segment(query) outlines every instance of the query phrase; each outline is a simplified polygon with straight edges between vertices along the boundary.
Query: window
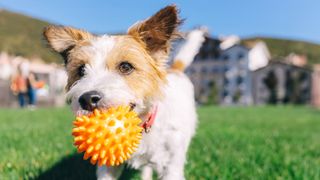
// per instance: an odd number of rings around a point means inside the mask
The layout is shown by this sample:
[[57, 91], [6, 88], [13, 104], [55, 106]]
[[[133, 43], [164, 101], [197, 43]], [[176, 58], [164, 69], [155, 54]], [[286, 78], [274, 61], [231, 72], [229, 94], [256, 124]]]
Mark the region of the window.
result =
[[211, 68], [211, 72], [214, 73], [218, 73], [219, 72], [219, 68], [215, 66]]
[[213, 73], [213, 68], [207, 65], [203, 66], [201, 68], [201, 73], [204, 74], [208, 74]]
[[244, 56], [244, 55], [241, 51], [238, 55], [238, 58], [239, 60], [243, 58]]
[[192, 74], [196, 73], [196, 70], [194, 68], [190, 67], [188, 70], [189, 73]]
[[229, 60], [230, 56], [229, 58], [229, 55], [225, 54], [226, 55], [222, 55], [222, 60]]
[[225, 97], [229, 95], [229, 94], [228, 90], [224, 89], [223, 92], [223, 97]]
[[224, 78], [224, 85], [227, 86], [230, 82], [231, 81], [227, 78]]
[[240, 85], [242, 82], [243, 84], [243, 78], [240, 76], [238, 76], [236, 82], [237, 80], [237, 84]]
[[224, 73], [225, 72], [229, 71], [230, 68], [227, 66], [226, 66], [222, 69], [224, 69]]
[[211, 88], [215, 86], [215, 82], [211, 80], [208, 82], [208, 87]]
[[202, 67], [201, 68], [201, 73], [204, 74], [206, 73], [206, 67], [204, 66]]

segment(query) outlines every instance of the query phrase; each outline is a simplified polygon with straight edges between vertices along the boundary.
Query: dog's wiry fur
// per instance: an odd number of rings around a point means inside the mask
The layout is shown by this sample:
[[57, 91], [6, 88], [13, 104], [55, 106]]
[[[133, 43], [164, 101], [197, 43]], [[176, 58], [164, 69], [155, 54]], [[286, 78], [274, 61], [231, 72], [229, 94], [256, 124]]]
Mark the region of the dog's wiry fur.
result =
[[[131, 167], [143, 170], [142, 179], [152, 179], [152, 169], [156, 171], [161, 179], [184, 180], [184, 164], [189, 143], [195, 131], [196, 123], [196, 116], [192, 84], [182, 71], [168, 71], [167, 58], [170, 48], [170, 42], [177, 34], [177, 28], [181, 22], [178, 17], [176, 6], [168, 6], [146, 20], [137, 23], [130, 27], [127, 35], [112, 36], [106, 35], [101, 36], [93, 35], [88, 32], [68, 27], [52, 26], [45, 29], [44, 35], [51, 47], [65, 58], [66, 68], [68, 74], [67, 97], [71, 102], [72, 108], [75, 114], [89, 113], [79, 105], [79, 98], [83, 93], [93, 90], [101, 92], [104, 96], [99, 103], [99, 108], [106, 108], [111, 106], [135, 104], [134, 110], [144, 119], [146, 114], [157, 104], [158, 112], [150, 133], [143, 133], [143, 137], [138, 149], [127, 163]], [[117, 179], [121, 173], [123, 167], [103, 167], [98, 167], [97, 174], [98, 179]], [[122, 74], [119, 70], [119, 64], [125, 61], [133, 65], [134, 69], [130, 74]], [[84, 75], [80, 78], [79, 71], [80, 66], [84, 66]]]

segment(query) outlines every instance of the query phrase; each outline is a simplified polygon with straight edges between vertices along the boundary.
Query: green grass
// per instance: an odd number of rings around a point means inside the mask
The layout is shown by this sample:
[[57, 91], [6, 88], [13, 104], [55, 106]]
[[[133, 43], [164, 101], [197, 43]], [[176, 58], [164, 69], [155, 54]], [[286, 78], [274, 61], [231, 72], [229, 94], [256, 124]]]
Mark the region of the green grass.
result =
[[[200, 121], [196, 135], [192, 142], [185, 171], [187, 179], [316, 179], [320, 179], [320, 112], [315, 110], [303, 107], [252, 107], [248, 108], [234, 107], [210, 107], [199, 108], [199, 115]], [[81, 155], [76, 154], [72, 142], [71, 131], [73, 117], [67, 108], [59, 108], [55, 109], [40, 109], [35, 111], [0, 109], [0, 179], [95, 179], [95, 168], [86, 161], [81, 160]], [[137, 171], [130, 171], [123, 175], [121, 179], [139, 179]]]

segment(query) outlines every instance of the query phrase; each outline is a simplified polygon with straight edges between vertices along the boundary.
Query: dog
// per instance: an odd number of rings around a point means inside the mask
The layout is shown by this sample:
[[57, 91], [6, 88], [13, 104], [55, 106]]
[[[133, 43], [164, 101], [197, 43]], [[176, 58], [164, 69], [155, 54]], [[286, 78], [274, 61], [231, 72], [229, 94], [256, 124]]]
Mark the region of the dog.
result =
[[[160, 179], [171, 180], [179, 180], [184, 179], [184, 168], [188, 148], [191, 138], [195, 133], [197, 118], [193, 86], [191, 82], [184, 73], [185, 68], [192, 62], [193, 57], [199, 49], [202, 40], [201, 33], [197, 35], [198, 43], [186, 42], [186, 46], [181, 48], [171, 66], [167, 64], [172, 40], [179, 36], [178, 28], [181, 23], [176, 6], [172, 4], [162, 9], [146, 20], [137, 22], [129, 28], [126, 35], [94, 35], [86, 31], [70, 27], [56, 26], [52, 25], [45, 28], [44, 36], [51, 48], [63, 57], [68, 77], [66, 88], [67, 92], [67, 99], [70, 103], [73, 111], [76, 115], [87, 114], [98, 108], [106, 108], [121, 105], [127, 105], [139, 115], [143, 122], [144, 133], [141, 142], [137, 150], [126, 163], [130, 167], [142, 170], [142, 179], [152, 179], [152, 172], [156, 171]], [[97, 179], [116, 179], [120, 176], [124, 165], [111, 167], [103, 166], [97, 167]]]

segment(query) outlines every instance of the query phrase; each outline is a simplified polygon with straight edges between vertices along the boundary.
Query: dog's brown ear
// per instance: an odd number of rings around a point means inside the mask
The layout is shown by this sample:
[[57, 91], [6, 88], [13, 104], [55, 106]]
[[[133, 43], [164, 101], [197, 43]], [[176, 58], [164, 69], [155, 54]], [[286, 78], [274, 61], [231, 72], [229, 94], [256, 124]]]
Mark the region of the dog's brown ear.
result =
[[57, 52], [62, 53], [69, 49], [73, 47], [78, 43], [85, 41], [91, 38], [92, 36], [91, 34], [85, 31], [69, 27], [57, 26], [53, 26], [53, 25], [45, 28], [43, 34], [45, 38], [51, 47], [51, 48]]
[[165, 55], [169, 54], [170, 46], [170, 41], [178, 35], [177, 29], [181, 22], [178, 16], [178, 11], [175, 5], [171, 5], [164, 8], [159, 11], [151, 17], [141, 22], [138, 22], [128, 29], [128, 34], [138, 39], [144, 43], [148, 51], [152, 56]]

